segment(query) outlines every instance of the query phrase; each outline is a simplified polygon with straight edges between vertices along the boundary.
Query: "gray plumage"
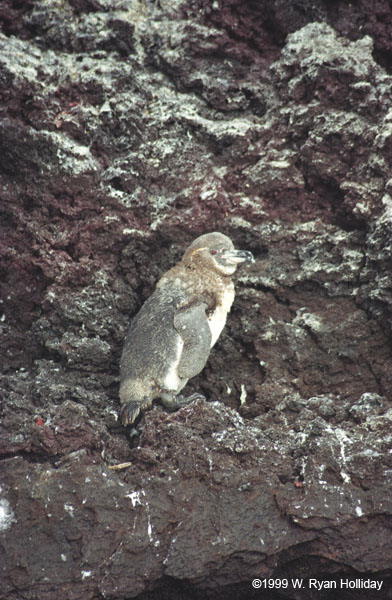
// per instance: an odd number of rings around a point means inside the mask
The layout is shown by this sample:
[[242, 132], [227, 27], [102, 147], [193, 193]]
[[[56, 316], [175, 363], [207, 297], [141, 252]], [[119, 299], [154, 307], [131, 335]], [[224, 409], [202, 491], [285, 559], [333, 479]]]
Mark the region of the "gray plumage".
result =
[[221, 332], [234, 297], [234, 288], [231, 278], [239, 263], [254, 259], [250, 252], [235, 250], [231, 240], [222, 234], [215, 232], [198, 237], [186, 251], [181, 261], [160, 279], [154, 292], [144, 304], [132, 322], [125, 341], [121, 362], [120, 385], [120, 399], [122, 406], [122, 420], [125, 425], [134, 422], [140, 411], [150, 406], [155, 398], [160, 398], [166, 406], [175, 409], [194, 398], [183, 398], [178, 396], [188, 380], [198, 374], [205, 366], [211, 349]]

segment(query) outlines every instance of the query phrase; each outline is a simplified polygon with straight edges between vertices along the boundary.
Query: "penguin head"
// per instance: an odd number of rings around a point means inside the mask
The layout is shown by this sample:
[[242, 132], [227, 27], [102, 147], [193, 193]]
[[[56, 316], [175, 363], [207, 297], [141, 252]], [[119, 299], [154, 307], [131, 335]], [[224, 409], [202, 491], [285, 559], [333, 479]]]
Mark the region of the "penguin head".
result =
[[198, 237], [188, 248], [183, 258], [183, 262], [187, 264], [201, 264], [206, 268], [216, 271], [223, 275], [230, 276], [235, 272], [239, 264], [249, 261], [254, 262], [253, 256], [250, 251], [236, 250], [230, 238], [218, 232], [212, 232]]

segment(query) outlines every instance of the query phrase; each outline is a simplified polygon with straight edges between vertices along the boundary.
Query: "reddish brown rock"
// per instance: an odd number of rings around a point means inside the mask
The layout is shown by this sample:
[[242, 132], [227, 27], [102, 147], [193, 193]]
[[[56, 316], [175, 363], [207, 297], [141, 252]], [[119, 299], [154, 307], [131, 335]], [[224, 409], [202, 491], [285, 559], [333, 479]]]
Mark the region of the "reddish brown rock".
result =
[[[96, 0], [17, 2], [5, 0], [0, 9], [0, 184], [1, 316], [0, 443], [0, 591], [3, 600], [190, 599], [251, 598], [329, 600], [338, 588], [341, 599], [390, 599], [392, 582], [391, 347], [392, 238], [391, 53], [391, 9], [388, 2], [272, 2], [183, 0], [152, 2]], [[187, 386], [208, 396], [170, 415], [157, 405], [140, 422], [140, 437], [132, 437], [118, 422], [118, 362], [129, 321], [153, 289], [160, 275], [177, 260], [192, 238], [209, 230], [220, 230], [256, 256], [256, 263], [238, 273], [236, 299], [225, 330], [202, 373]], [[370, 581], [384, 582], [377, 595], [364, 584]], [[310, 579], [331, 584], [319, 590], [308, 584]], [[340, 586], [346, 580], [363, 582], [354, 588]], [[262, 590], [251, 588], [254, 578], [261, 579]], [[292, 583], [303, 579], [301, 590]]]

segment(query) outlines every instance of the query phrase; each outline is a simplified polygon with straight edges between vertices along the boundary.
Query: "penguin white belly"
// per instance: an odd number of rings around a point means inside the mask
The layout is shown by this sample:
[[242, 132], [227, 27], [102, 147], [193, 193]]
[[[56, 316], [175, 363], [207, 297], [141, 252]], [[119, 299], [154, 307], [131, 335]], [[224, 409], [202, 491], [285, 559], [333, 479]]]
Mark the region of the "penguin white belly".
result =
[[184, 384], [182, 379], [178, 377], [177, 370], [178, 366], [182, 353], [184, 345], [182, 338], [178, 334], [177, 339], [177, 343], [176, 356], [171, 365], [165, 377], [164, 382], [164, 388], [169, 391], [176, 391], [182, 388]]
[[222, 300], [217, 306], [215, 310], [208, 318], [208, 322], [210, 329], [212, 338], [211, 341], [211, 347], [215, 344], [221, 333], [225, 325], [227, 317], [234, 299], [235, 294], [234, 289], [234, 285], [224, 292]]

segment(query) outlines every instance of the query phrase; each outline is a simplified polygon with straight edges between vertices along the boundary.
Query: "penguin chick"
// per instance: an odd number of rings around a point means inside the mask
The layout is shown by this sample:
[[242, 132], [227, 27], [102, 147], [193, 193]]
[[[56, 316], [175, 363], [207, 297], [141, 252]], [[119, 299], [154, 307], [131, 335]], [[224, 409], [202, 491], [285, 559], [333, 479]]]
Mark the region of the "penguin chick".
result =
[[151, 406], [154, 399], [160, 398], [164, 405], [173, 410], [202, 395], [196, 393], [186, 399], [178, 395], [190, 378], [201, 372], [207, 361], [211, 349], [217, 340], [224, 326], [235, 295], [233, 283], [231, 277], [241, 263], [255, 260], [249, 251], [235, 250], [232, 240], [220, 233], [214, 232], [200, 236], [189, 246], [180, 262], [162, 276], [153, 292], [133, 319], [125, 341], [120, 368], [120, 395], [122, 421], [124, 425], [132, 424], [141, 411]]

